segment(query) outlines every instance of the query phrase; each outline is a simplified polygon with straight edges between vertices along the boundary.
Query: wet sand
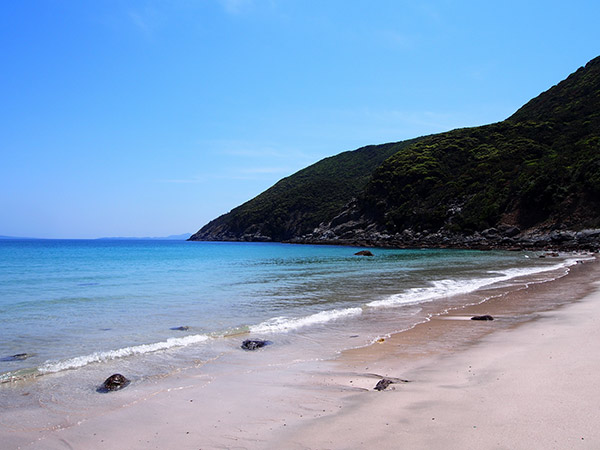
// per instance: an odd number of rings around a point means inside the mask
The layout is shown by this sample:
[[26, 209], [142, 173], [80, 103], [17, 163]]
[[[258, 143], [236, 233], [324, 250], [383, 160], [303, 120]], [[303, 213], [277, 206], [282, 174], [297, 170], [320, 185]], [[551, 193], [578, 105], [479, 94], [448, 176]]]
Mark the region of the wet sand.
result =
[[[29, 429], [26, 423], [1, 427], [0, 436], [4, 448], [83, 449], [117, 448], [138, 449], [286, 448], [295, 449], [415, 448], [600, 448], [600, 376], [600, 287], [590, 281], [600, 279], [600, 263], [577, 264], [568, 276], [553, 282], [539, 284], [468, 307], [455, 309], [387, 339], [383, 343], [345, 352], [334, 361], [303, 361], [281, 365], [268, 352], [225, 355], [223, 364], [201, 366], [114, 393], [128, 399], [123, 406], [81, 420], [67, 415], [60, 427]], [[379, 393], [372, 389], [382, 376], [406, 379]], [[497, 319], [488, 323], [468, 320], [474, 314], [491, 314]]]
[[[533, 298], [540, 302], [549, 297], [559, 295], [571, 303], [550, 311], [532, 314], [532, 320], [497, 329], [497, 322], [473, 322], [442, 317], [395, 336], [379, 346], [347, 352], [338, 362], [354, 376], [353, 384], [372, 390], [373, 378], [359, 374], [369, 372], [411, 380], [407, 383], [392, 384], [385, 392], [369, 391], [350, 399], [339, 413], [281, 435], [270, 448], [311, 449], [394, 448], [455, 449], [531, 449], [600, 448], [600, 341], [600, 283], [589, 283], [600, 278], [599, 264], [595, 262], [578, 269], [563, 280], [531, 287], [501, 300], [463, 309], [461, 317], [455, 310], [449, 318], [467, 318], [472, 314], [489, 313], [507, 316], [514, 312], [520, 302]], [[415, 355], [412, 343], [430, 338], [431, 345]]]

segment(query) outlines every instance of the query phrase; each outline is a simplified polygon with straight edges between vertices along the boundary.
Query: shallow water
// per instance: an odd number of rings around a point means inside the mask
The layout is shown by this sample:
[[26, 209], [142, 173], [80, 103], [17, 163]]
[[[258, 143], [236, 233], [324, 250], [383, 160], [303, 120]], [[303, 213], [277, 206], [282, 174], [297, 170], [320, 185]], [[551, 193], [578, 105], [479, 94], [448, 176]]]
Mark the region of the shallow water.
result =
[[[243, 339], [257, 337], [274, 341], [261, 360], [266, 364], [286, 364], [330, 358], [343, 349], [367, 345], [381, 336], [409, 328], [446, 309], [479, 302], [528, 283], [544, 281], [564, 275], [576, 259], [572, 256], [540, 259], [534, 252], [488, 252], [453, 250], [407, 250], [373, 249], [374, 257], [353, 256], [358, 249], [346, 247], [250, 243], [219, 243], [156, 241], [0, 241], [0, 318], [3, 324], [0, 334], [0, 371], [0, 406], [24, 407], [40, 404], [60, 416], [62, 411], [88, 407], [90, 402], [103, 402], [94, 389], [112, 372], [126, 373], [136, 387], [190, 367], [205, 367], [207, 372], [234, 370], [249, 356], [238, 347]], [[10, 356], [25, 353], [28, 358], [11, 360]], [[190, 327], [182, 331], [173, 328]]]

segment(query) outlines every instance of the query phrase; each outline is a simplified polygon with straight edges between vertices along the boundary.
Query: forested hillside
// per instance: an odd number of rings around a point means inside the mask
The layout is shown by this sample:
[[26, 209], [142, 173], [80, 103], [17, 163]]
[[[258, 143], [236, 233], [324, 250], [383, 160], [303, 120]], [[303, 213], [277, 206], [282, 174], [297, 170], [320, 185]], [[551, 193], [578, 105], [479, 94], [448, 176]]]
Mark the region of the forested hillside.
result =
[[310, 232], [322, 222], [331, 219], [349, 201], [363, 191], [374, 169], [380, 165], [386, 158], [418, 140], [411, 140], [402, 142], [379, 145], [372, 145], [326, 158], [280, 181], [260, 195], [212, 221], [192, 236], [191, 240], [287, 240]]
[[[481, 127], [459, 129], [404, 142], [367, 147], [328, 158], [282, 180], [259, 196], [205, 226], [192, 239], [221, 240], [292, 240], [296, 242], [332, 242], [399, 246], [416, 245], [461, 246], [495, 244], [516, 245], [531, 242], [531, 236], [561, 232], [561, 237], [554, 242], [577, 241], [576, 232], [600, 227], [600, 56], [552, 88], [530, 101], [505, 121]], [[587, 231], [584, 239], [595, 234]]]
[[392, 156], [376, 169], [362, 199], [361, 206], [390, 231], [398, 231], [406, 228], [436, 230], [445, 226], [451, 230], [471, 232], [491, 227], [503, 222], [525, 228], [543, 224], [560, 224], [570, 228], [594, 227], [599, 225], [600, 177], [600, 57], [596, 59], [564, 81], [529, 102], [506, 121], [482, 127], [456, 130], [428, 137]]

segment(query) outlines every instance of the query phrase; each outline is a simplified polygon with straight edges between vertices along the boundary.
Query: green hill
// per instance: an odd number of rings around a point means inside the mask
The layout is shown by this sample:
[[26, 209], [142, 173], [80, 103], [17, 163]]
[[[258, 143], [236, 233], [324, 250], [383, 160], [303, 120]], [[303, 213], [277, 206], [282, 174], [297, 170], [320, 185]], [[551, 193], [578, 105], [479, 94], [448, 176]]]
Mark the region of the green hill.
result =
[[505, 121], [481, 127], [460, 129], [403, 142], [367, 147], [325, 159], [281, 181], [257, 197], [206, 225], [191, 239], [206, 240], [292, 240], [298, 242], [335, 242], [402, 246], [419, 244], [467, 246], [489, 242], [511, 245], [529, 239], [532, 234], [600, 227], [600, 56], [552, 88], [530, 101]]
[[402, 142], [368, 146], [352, 151], [344, 152], [335, 156], [326, 158], [280, 181], [270, 188], [253, 199], [212, 221], [192, 236], [190, 240], [239, 240], [278, 241], [287, 240], [310, 232], [322, 222], [330, 219], [349, 201], [363, 191], [374, 169], [390, 156], [417, 140], [411, 140]]
[[362, 198], [361, 207], [392, 233], [408, 228], [434, 230], [444, 227], [450, 230], [472, 232], [505, 223], [525, 228], [562, 225], [575, 229], [599, 226], [600, 176], [600, 58], [596, 58], [562, 82], [529, 102], [508, 119], [502, 122], [477, 128], [461, 129], [428, 137], [392, 156], [376, 169]]

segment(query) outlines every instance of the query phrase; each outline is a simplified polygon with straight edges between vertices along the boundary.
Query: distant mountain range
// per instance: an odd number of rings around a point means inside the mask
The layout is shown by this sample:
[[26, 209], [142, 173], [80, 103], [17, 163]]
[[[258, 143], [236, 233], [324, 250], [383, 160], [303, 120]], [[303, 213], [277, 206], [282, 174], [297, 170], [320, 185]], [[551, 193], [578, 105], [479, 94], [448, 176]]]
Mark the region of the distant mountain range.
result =
[[[94, 239], [97, 240], [183, 240], [188, 240], [192, 234], [189, 233], [184, 233], [184, 234], [165, 236], [167, 237], [105, 237]], [[0, 240], [39, 240], [40, 238], [21, 237], [9, 236], [0, 235]]]
[[600, 56], [529, 102], [504, 121], [484, 126], [459, 129], [406, 141], [365, 147], [322, 160], [280, 181], [260, 195], [212, 221], [191, 236], [190, 240], [277, 241], [406, 247], [520, 248], [533, 247], [596, 248], [600, 243], [600, 96]]
[[176, 235], [171, 235], [164, 237], [106, 237], [98, 238], [98, 240], [187, 240], [191, 237], [191, 233], [186, 233], [182, 234]]

